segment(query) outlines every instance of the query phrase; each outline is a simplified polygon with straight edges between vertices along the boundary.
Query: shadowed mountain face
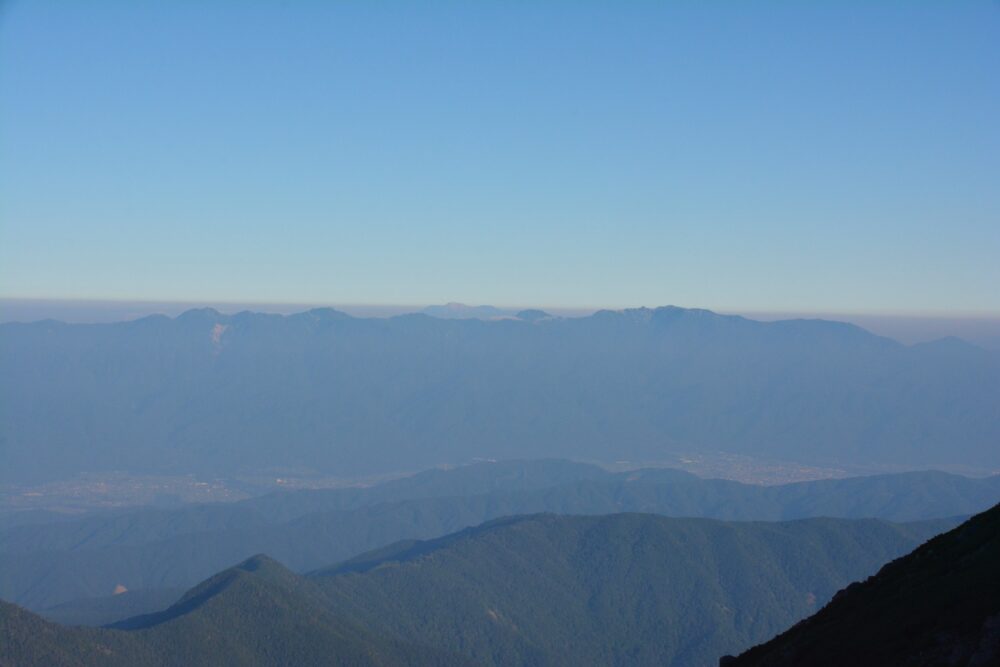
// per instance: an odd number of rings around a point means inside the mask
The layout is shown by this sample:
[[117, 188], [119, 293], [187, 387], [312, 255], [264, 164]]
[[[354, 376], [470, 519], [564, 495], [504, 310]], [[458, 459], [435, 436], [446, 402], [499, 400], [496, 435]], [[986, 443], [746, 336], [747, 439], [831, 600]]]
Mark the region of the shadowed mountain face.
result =
[[[563, 461], [481, 463], [445, 471], [434, 470], [368, 488], [284, 493], [228, 504], [100, 515], [53, 524], [23, 525], [0, 530], [0, 597], [59, 618], [89, 623], [122, 617], [164, 588], [186, 588], [228, 565], [260, 552], [268, 552], [295, 570], [304, 572], [398, 540], [433, 538], [506, 515], [545, 512], [572, 514], [608, 514], [626, 511], [735, 520], [780, 520], [822, 516], [852, 518], [874, 517], [898, 521], [970, 515], [1000, 501], [1000, 477], [973, 479], [937, 472], [909, 473], [763, 487], [722, 480], [705, 480], [680, 471], [650, 469], [613, 474], [595, 466]], [[119, 583], [131, 591], [124, 596], [107, 597]]]
[[0, 664], [61, 666], [103, 664], [156, 665], [418, 664], [633, 665], [703, 665], [720, 654], [750, 646], [813, 610], [846, 582], [864, 576], [935, 533], [933, 523], [895, 524], [874, 520], [815, 519], [783, 523], [729, 523], [703, 519], [676, 519], [640, 514], [621, 514], [603, 517], [562, 517], [546, 515], [507, 518], [431, 541], [396, 544], [302, 578], [261, 555], [205, 580], [166, 610], [120, 622], [115, 629], [62, 628], [11, 605], [0, 606]]
[[885, 566], [875, 576], [840, 591], [826, 607], [781, 635], [734, 658], [724, 658], [719, 662], [726, 667], [796, 667], [803, 665], [826, 667], [853, 665], [860, 667], [891, 665], [903, 667], [983, 667], [1000, 664], [1000, 505], [919, 547], [916, 551]]
[[119, 324], [69, 325], [52, 322], [0, 325], [0, 482], [52, 478], [83, 471], [118, 469], [213, 474], [248, 468], [303, 466], [344, 474], [415, 468], [473, 457], [568, 456], [601, 460], [654, 459], [667, 450], [720, 450], [810, 462], [894, 462], [1000, 466], [1000, 363], [995, 355], [957, 341], [908, 347], [842, 323], [801, 320], [764, 323], [705, 311], [669, 307], [597, 313], [584, 318], [442, 319], [418, 315], [362, 320], [328, 309], [286, 316], [194, 310], [173, 319], [157, 316]]

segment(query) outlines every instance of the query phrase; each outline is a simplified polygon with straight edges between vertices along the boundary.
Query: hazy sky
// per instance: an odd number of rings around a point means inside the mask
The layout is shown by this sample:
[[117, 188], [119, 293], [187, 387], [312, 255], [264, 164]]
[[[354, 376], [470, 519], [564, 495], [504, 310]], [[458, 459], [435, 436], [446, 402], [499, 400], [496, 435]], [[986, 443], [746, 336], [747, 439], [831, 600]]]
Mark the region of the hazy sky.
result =
[[574, 307], [674, 304], [725, 309], [1000, 313], [1000, 2], [677, 3], [165, 2], [3, 1], [0, 16], [0, 296], [406, 304], [449, 301]]

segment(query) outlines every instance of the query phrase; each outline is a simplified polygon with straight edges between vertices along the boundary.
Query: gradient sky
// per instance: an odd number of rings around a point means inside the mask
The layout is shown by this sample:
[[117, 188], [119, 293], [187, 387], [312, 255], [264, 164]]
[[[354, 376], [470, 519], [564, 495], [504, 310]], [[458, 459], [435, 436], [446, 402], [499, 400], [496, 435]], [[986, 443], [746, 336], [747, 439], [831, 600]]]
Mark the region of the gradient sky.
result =
[[53, 2], [14, 0], [0, 11], [0, 297], [340, 303], [431, 303], [447, 301], [575, 307], [673, 304], [728, 309], [960, 313], [1000, 313], [1000, 2], [675, 3], [209, 2]]

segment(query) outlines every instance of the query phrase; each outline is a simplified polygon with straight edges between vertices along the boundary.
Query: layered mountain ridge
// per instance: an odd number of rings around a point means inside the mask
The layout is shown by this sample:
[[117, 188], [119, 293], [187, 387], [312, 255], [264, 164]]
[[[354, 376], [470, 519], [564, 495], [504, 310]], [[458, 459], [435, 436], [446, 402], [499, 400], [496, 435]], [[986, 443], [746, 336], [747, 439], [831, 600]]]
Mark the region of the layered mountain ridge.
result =
[[896, 524], [875, 520], [812, 519], [779, 523], [738, 523], [637, 514], [565, 517], [545, 514], [501, 519], [431, 541], [394, 545], [303, 577], [260, 554], [209, 578], [164, 611], [123, 621], [113, 628], [67, 628], [52, 624], [12, 605], [0, 606], [0, 664], [39, 665], [233, 665], [326, 664], [363, 665], [448, 664], [501, 665], [648, 664], [697, 665], [763, 640], [808, 613], [848, 582], [868, 574], [940, 530], [930, 523]]
[[[263, 551], [301, 573], [400, 540], [434, 538], [499, 517], [528, 513], [595, 514], [638, 512], [732, 520], [782, 520], [813, 517], [874, 518], [902, 521], [970, 515], [1000, 501], [1000, 477], [974, 479], [938, 472], [912, 473], [809, 482], [766, 487], [721, 480], [705, 480], [675, 469], [648, 469], [614, 474], [596, 466], [564, 461], [515, 461], [477, 464], [446, 470], [434, 470], [367, 488], [279, 493], [231, 504], [208, 505], [169, 510], [148, 509], [38, 525], [29, 524], [0, 529], [0, 596], [63, 620], [112, 619], [115, 603], [128, 613], [144, 601], [136, 596], [146, 591], [151, 604], [162, 598], [161, 589], [187, 588], [229, 564]], [[131, 591], [123, 597], [106, 598], [119, 583]]]

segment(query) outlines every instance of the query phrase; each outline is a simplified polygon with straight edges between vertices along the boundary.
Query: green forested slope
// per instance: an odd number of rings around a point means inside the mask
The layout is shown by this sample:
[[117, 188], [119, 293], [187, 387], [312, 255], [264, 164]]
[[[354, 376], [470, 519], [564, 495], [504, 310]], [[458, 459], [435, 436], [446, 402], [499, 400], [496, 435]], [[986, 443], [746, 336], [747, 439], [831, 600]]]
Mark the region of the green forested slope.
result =
[[561, 517], [545, 515], [500, 520], [434, 541], [403, 544], [311, 575], [329, 597], [331, 606], [375, 631], [407, 641], [421, 640], [469, 655], [480, 664], [580, 665], [584, 664], [709, 665], [730, 646], [746, 647], [816, 609], [845, 582], [873, 572], [885, 561], [904, 553], [934, 532], [932, 525], [899, 526], [879, 521], [807, 520], [784, 523], [733, 523], [632, 514], [599, 517]]
[[916, 551], [885, 566], [873, 577], [842, 590], [825, 608], [772, 640], [737, 657], [721, 661], [728, 667], [796, 667], [803, 665], [826, 667], [849, 665], [860, 667], [895, 665], [902, 667], [983, 667], [1000, 664], [1000, 505], [919, 547]]
[[942, 523], [893, 524], [878, 520], [813, 519], [780, 523], [733, 523], [703, 519], [673, 519], [644, 513], [573, 517], [540, 515], [502, 519], [431, 541], [401, 543], [304, 576], [296, 575], [267, 557], [258, 556], [205, 580], [164, 611], [123, 621], [114, 629], [63, 628], [6, 605], [0, 640], [0, 665], [295, 665], [502, 664], [559, 665], [602, 664], [701, 665], [760, 641], [814, 610], [847, 582], [867, 575], [936, 532]]
[[243, 666], [328, 665], [347, 666], [462, 665], [468, 661], [437, 650], [378, 637], [329, 611], [310, 583], [266, 557], [258, 556], [216, 575], [188, 592], [179, 602], [162, 612], [132, 619], [113, 629], [62, 627], [46, 621], [18, 607], [5, 603], [0, 610], [0, 665], [13, 667], [126, 666], [132, 667]]
[[458, 664], [443, 652], [380, 638], [331, 611], [310, 583], [267, 557], [258, 556], [213, 577], [191, 590], [173, 606], [162, 612], [128, 620], [118, 625], [172, 665], [383, 665]]
[[0, 601], [0, 667], [46, 667], [105, 665], [112, 667], [127, 667], [133, 664], [156, 664], [153, 653], [138, 640], [124, 633], [91, 628], [67, 628], [45, 620], [30, 612], [10, 603]]

